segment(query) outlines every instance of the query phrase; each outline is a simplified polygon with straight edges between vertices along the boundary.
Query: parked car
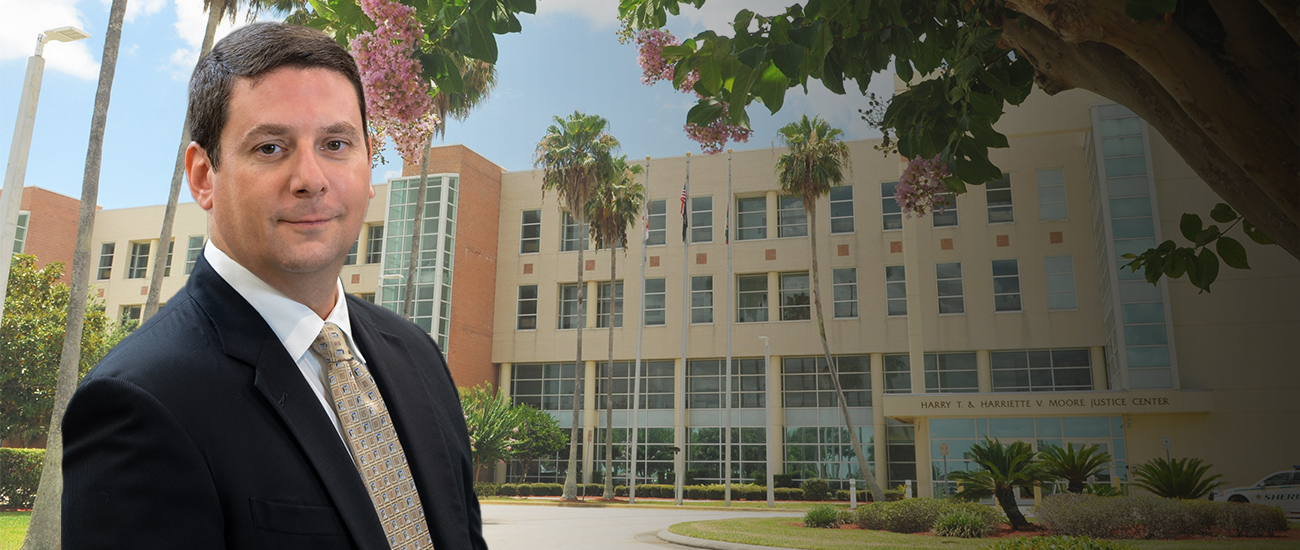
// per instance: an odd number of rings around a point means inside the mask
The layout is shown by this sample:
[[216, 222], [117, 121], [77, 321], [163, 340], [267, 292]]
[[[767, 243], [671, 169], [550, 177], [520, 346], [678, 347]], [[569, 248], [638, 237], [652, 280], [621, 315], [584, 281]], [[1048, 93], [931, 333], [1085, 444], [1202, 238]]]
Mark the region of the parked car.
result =
[[1290, 470], [1273, 473], [1251, 486], [1226, 489], [1211, 492], [1209, 496], [1210, 500], [1233, 502], [1262, 504], [1281, 508], [1291, 516], [1300, 514], [1300, 464]]

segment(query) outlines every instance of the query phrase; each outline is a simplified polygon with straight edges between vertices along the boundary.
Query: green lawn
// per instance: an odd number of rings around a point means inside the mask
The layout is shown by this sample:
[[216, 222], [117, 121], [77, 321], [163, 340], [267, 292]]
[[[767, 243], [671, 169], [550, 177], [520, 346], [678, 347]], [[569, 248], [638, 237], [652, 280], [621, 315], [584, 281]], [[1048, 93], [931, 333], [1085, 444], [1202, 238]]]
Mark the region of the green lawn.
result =
[[[965, 539], [856, 530], [812, 529], [791, 525], [798, 520], [791, 518], [739, 518], [733, 519], [679, 523], [668, 528], [671, 532], [685, 536], [738, 543], [811, 550], [858, 550], [864, 548], [879, 550], [927, 548], [942, 549], [981, 549], [994, 543], [989, 539]], [[1271, 550], [1300, 549], [1300, 541], [1257, 539], [1225, 540], [1184, 540], [1162, 541], [1131, 540], [1121, 541], [1137, 550]]]
[[16, 550], [20, 548], [27, 529], [31, 513], [29, 512], [0, 512], [0, 550]]

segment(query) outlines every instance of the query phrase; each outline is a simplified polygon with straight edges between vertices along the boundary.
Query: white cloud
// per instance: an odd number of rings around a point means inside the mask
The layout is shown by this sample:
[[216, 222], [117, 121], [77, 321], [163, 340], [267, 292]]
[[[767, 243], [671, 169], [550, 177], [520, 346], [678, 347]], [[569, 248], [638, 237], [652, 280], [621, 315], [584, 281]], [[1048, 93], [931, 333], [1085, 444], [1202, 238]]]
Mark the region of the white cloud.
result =
[[[782, 111], [802, 112], [810, 116], [817, 115], [828, 121], [832, 126], [844, 130], [847, 137], [851, 139], [870, 138], [879, 137], [879, 132], [869, 126], [862, 119], [858, 109], [868, 109], [868, 98], [858, 91], [856, 82], [848, 81], [844, 82], [845, 94], [836, 94], [828, 89], [819, 81], [810, 79], [807, 96], [802, 93], [802, 87], [790, 88], [787, 92], [785, 104]], [[886, 100], [892, 96], [893, 79], [891, 74], [879, 73], [873, 77], [868, 92], [876, 94], [879, 99]]]
[[545, 17], [558, 14], [575, 15], [585, 19], [589, 22], [593, 30], [612, 30], [618, 28], [618, 0], [539, 0], [537, 4], [537, 17]]
[[[173, 51], [170, 57], [170, 71], [175, 79], [183, 81], [188, 80], [197, 62], [207, 25], [208, 14], [202, 7], [202, 3], [194, 0], [174, 0], [177, 19], [174, 26], [179, 37], [185, 42], [186, 46]], [[232, 21], [228, 18], [223, 18], [216, 28], [214, 43], [227, 35], [235, 29], [248, 24], [242, 12]]]
[[[86, 30], [86, 20], [76, 7], [77, 0], [47, 0], [38, 3], [21, 0], [0, 0], [0, 12], [5, 14], [0, 20], [0, 60], [24, 59], [34, 54], [38, 35], [45, 30], [66, 26], [73, 26]], [[43, 55], [46, 61], [46, 70], [61, 72], [88, 80], [94, 80], [98, 77], [99, 65], [92, 56], [85, 40], [70, 43], [52, 42], [46, 45]]]
[[693, 34], [705, 30], [712, 30], [722, 35], [732, 36], [734, 32], [731, 27], [737, 13], [742, 9], [748, 9], [760, 15], [775, 15], [784, 12], [787, 5], [792, 4], [791, 0], [710, 0], [699, 10], [684, 5], [679, 16], [675, 18], [670, 15], [669, 24], [674, 27], [674, 21], [686, 20], [692, 26]]
[[[124, 20], [128, 23], [133, 22], [137, 16], [148, 16], [159, 12], [166, 4], [166, 0], [129, 0], [127, 4]], [[111, 7], [112, 0], [100, 0], [100, 3], [107, 9]]]

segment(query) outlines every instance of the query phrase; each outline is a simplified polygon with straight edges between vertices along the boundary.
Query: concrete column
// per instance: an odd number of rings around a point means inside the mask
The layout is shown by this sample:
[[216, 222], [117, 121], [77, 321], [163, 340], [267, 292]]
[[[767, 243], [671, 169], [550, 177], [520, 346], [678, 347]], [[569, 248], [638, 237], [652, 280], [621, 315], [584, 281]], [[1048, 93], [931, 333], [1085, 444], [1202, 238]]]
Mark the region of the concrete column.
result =
[[507, 362], [499, 364], [499, 373], [497, 390], [497, 394], [505, 401], [509, 404], [511, 397], [511, 392], [512, 364]]
[[1103, 346], [1092, 346], [1089, 348], [1090, 356], [1091, 369], [1094, 390], [1104, 390], [1108, 389], [1107, 378], [1107, 371], [1105, 361], [1105, 352]]
[[768, 321], [780, 321], [780, 305], [779, 272], [772, 271], [767, 273]]
[[908, 352], [912, 386], [911, 393], [925, 393], [924, 372], [924, 352], [923, 319], [925, 315], [930, 315], [932, 311], [937, 312], [937, 300], [933, 309], [922, 303], [921, 285], [925, 281], [933, 281], [932, 277], [923, 277], [919, 261], [917, 233], [917, 225], [922, 218], [911, 218], [904, 216], [903, 223], [903, 246], [906, 286], [908, 341]]
[[917, 481], [918, 485], [917, 496], [922, 497], [933, 497], [932, 481], [931, 456], [929, 439], [928, 418], [915, 418], [914, 423], [914, 429], [916, 457]]
[[978, 389], [979, 393], [988, 393], [993, 392], [990, 354], [990, 350], [976, 350]]
[[765, 195], [766, 215], [766, 228], [767, 238], [773, 239], [778, 237], [778, 193], [774, 190], [768, 190]]
[[584, 360], [583, 412], [582, 418], [583, 422], [582, 436], [583, 440], [583, 469], [581, 477], [583, 483], [590, 483], [593, 469], [594, 445], [594, 432], [598, 423], [598, 416], [596, 408], [596, 361]]
[[887, 437], [886, 412], [884, 406], [884, 390], [883, 353], [870, 353], [870, 359], [872, 398], [872, 415], [873, 435], [872, 442], [875, 468], [874, 472], [878, 484], [881, 484], [882, 489], [887, 488], [884, 479], [887, 468]]
[[584, 327], [588, 329], [593, 329], [597, 327], [598, 298], [598, 281], [587, 280], [583, 282], [587, 285], [586, 301], [584, 305], [585, 315], [585, 323]]
[[768, 423], [771, 429], [771, 444], [768, 448], [768, 460], [773, 474], [783, 473], [784, 451], [784, 426], [783, 388], [781, 374], [781, 356], [771, 355], [771, 369], [766, 373], [767, 393], [769, 418]]

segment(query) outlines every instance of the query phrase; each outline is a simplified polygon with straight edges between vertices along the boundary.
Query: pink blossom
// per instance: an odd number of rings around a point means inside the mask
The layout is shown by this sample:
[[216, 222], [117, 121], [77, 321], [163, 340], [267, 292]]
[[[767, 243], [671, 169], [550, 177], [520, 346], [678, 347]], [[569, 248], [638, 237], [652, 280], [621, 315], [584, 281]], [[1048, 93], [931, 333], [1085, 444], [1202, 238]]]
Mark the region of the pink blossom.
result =
[[[674, 66], [663, 57], [663, 47], [668, 46], [676, 46], [682, 42], [668, 31], [659, 29], [647, 29], [637, 34], [635, 39], [638, 45], [639, 54], [638, 61], [643, 70], [642, 82], [646, 85], [651, 85], [660, 80], [672, 82], [674, 74]], [[715, 154], [723, 150], [728, 141], [747, 142], [752, 133], [751, 129], [729, 123], [729, 107], [724, 103], [722, 114], [707, 126], [701, 126], [691, 123], [685, 125], [684, 130], [689, 138], [701, 145], [701, 150], [707, 154]], [[700, 77], [697, 71], [689, 71], [677, 89], [683, 93], [694, 93], [698, 99], [704, 97], [693, 90]]]
[[929, 212], [943, 213], [947, 205], [943, 194], [950, 192], [942, 180], [950, 174], [946, 164], [940, 161], [940, 155], [934, 157], [927, 159], [916, 157], [911, 158], [896, 187], [895, 199], [906, 216], [910, 218], [913, 213], [922, 218]]
[[360, 0], [360, 8], [376, 25], [376, 29], [356, 36], [350, 45], [360, 71], [369, 121], [377, 150], [390, 137], [407, 163], [419, 162], [424, 148], [438, 121], [434, 112], [429, 83], [422, 75], [422, 67], [416, 56], [423, 34], [422, 25], [414, 15], [415, 9], [393, 0]]

